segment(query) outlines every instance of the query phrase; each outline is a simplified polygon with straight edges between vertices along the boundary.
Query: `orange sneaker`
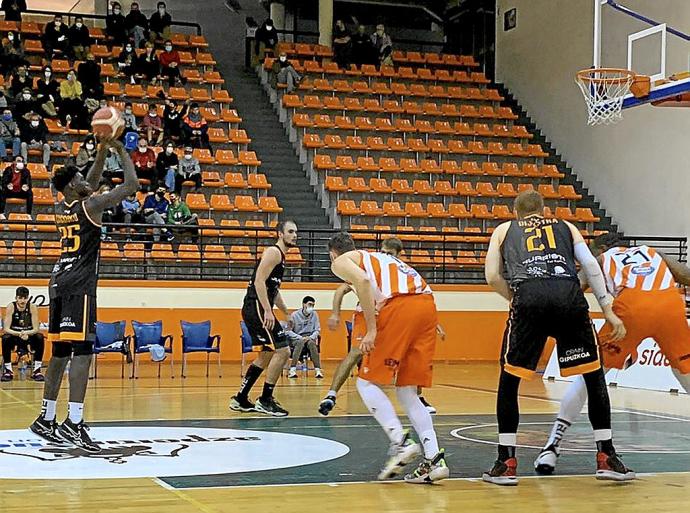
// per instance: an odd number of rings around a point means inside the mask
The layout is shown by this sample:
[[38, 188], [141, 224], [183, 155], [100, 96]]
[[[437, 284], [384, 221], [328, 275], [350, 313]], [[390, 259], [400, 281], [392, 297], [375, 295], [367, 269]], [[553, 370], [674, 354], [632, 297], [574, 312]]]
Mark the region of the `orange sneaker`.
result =
[[517, 460], [513, 457], [504, 461], [496, 460], [492, 469], [483, 473], [482, 479], [486, 482], [504, 486], [514, 486], [518, 484], [518, 481], [516, 473], [517, 467]]

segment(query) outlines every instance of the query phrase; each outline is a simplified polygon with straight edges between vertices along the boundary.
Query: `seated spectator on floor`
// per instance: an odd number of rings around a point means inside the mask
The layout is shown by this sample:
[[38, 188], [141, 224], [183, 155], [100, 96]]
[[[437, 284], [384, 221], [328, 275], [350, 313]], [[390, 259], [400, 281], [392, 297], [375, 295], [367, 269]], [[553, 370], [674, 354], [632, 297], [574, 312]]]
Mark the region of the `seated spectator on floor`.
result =
[[185, 144], [196, 148], [211, 149], [208, 133], [208, 123], [202, 115], [198, 103], [191, 103], [188, 114], [183, 118], [182, 129]]
[[377, 63], [380, 65], [393, 66], [392, 53], [393, 47], [391, 37], [385, 32], [385, 28], [383, 24], [376, 25], [376, 32], [371, 35], [371, 42], [377, 56]]
[[91, 98], [99, 100], [103, 97], [103, 87], [101, 77], [101, 66], [97, 63], [93, 54], [89, 53], [86, 56], [86, 61], [79, 64], [77, 71], [77, 76], [78, 80], [82, 85], [83, 94], [84, 98]]
[[293, 312], [290, 317], [290, 324], [293, 328], [287, 332], [288, 337], [291, 341], [294, 340], [294, 348], [288, 376], [288, 378], [296, 378], [297, 374], [296, 369], [298, 360], [301, 356], [305, 346], [315, 367], [315, 377], [320, 379], [324, 377], [321, 369], [318, 342], [320, 334], [320, 321], [318, 315], [315, 311], [315, 299], [310, 296], [304, 296], [302, 303], [302, 308]]
[[124, 176], [123, 164], [114, 148], [110, 147], [104, 164], [103, 173], [103, 177], [111, 187], [115, 184], [114, 179], [123, 180]]
[[133, 111], [132, 102], [126, 102], [123, 114], [123, 119], [125, 123], [125, 127], [123, 131], [123, 141], [125, 136], [129, 132], [138, 132], [138, 128], [135, 115], [134, 116]]
[[[5, 161], [11, 161], [13, 157], [20, 155], [20, 144], [21, 146], [20, 131], [18, 125], [13, 116], [12, 110], [6, 107], [3, 111], [2, 117], [0, 120], [0, 158]], [[8, 144], [12, 150], [12, 157], [7, 155], [7, 148]]]
[[366, 33], [366, 26], [359, 24], [356, 31], [352, 36], [351, 59], [354, 64], [361, 67], [362, 64], [370, 64], [378, 62], [374, 55], [374, 50], [371, 39], [371, 36]]
[[28, 150], [42, 150], [42, 162], [49, 170], [51, 153], [51, 147], [48, 141], [48, 129], [44, 121], [37, 113], [32, 113], [29, 123], [22, 124], [21, 133], [21, 155], [26, 163], [28, 160]]
[[178, 194], [174, 192], [170, 194], [170, 203], [167, 215], [167, 224], [177, 226], [172, 231], [176, 237], [186, 234], [191, 236], [192, 243], [197, 244], [199, 235], [197, 214], [192, 213], [187, 205], [183, 202]]
[[16, 288], [15, 300], [7, 306], [4, 317], [4, 333], [2, 337], [2, 345], [3, 367], [0, 381], [5, 382], [12, 381], [14, 377], [12, 367], [12, 351], [16, 349], [18, 354], [27, 354], [30, 348], [34, 355], [34, 363], [31, 378], [36, 381], [44, 381], [44, 377], [41, 372], [42, 363], [44, 354], [44, 335], [39, 332], [40, 325], [38, 307], [29, 301], [29, 289], [23, 286]]
[[158, 182], [158, 185], [164, 185], [168, 191], [173, 191], [175, 187], [175, 178], [179, 165], [179, 159], [174, 150], [175, 148], [173, 143], [169, 141], [164, 145], [164, 150], [158, 153], [156, 161], [156, 170]]
[[60, 98], [59, 93], [60, 85], [58, 81], [53, 78], [52, 68], [46, 65], [43, 69], [43, 76], [37, 82], [36, 93], [37, 91], [36, 100], [37, 104], [45, 116], [51, 118], [57, 117], [57, 108]]
[[18, 66], [28, 66], [29, 62], [26, 58], [24, 44], [20, 32], [16, 32], [10, 31], [2, 41], [2, 53], [0, 56], [0, 72], [3, 76], [7, 76], [15, 71]]
[[145, 80], [151, 85], [155, 85], [157, 79], [160, 73], [160, 64], [158, 59], [154, 50], [153, 44], [147, 41], [145, 48], [145, 52], [140, 55], [137, 61], [136, 68], [136, 74], [135, 76], [137, 80]]
[[96, 160], [97, 148], [95, 137], [91, 134], [86, 136], [79, 148], [75, 161], [76, 167], [83, 173], [88, 171]]
[[147, 38], [148, 30], [148, 21], [145, 15], [140, 11], [138, 2], [132, 2], [129, 12], [125, 19], [127, 29], [129, 36], [133, 39], [135, 48], [140, 48], [143, 41]]
[[137, 148], [136, 150], [132, 152], [131, 157], [134, 164], [137, 176], [140, 180], [148, 180], [150, 188], [155, 188], [155, 170], [156, 156], [153, 150], [148, 147], [148, 142], [146, 138], [140, 137], [138, 141]]
[[13, 163], [6, 167], [2, 174], [0, 200], [0, 219], [6, 219], [6, 205], [7, 199], [14, 198], [26, 200], [26, 213], [32, 216], [33, 200], [32, 182], [30, 172], [26, 167], [24, 159], [21, 155], [17, 155]]
[[164, 138], [175, 142], [176, 143], [180, 143], [183, 137], [182, 130], [182, 120], [188, 109], [188, 103], [182, 106], [178, 106], [175, 100], [166, 99], [165, 103], [163, 119]]
[[126, 23], [126, 19], [122, 12], [122, 8], [120, 2], [111, 2], [111, 12], [106, 17], [106, 27], [105, 31], [106, 35], [111, 37], [115, 46], [123, 46], [128, 39], [129, 38]]
[[5, 13], [5, 21], [13, 21], [22, 22], [22, 12], [26, 12], [27, 8], [26, 0], [2, 0], [2, 2], [0, 5], [0, 10], [3, 10]]
[[75, 22], [69, 29], [69, 41], [71, 45], [72, 54], [76, 60], [81, 61], [85, 60], [86, 56], [89, 51], [92, 41], [88, 27], [84, 25], [82, 16], [78, 16], [75, 18]]
[[173, 48], [172, 40], [166, 40], [164, 44], [164, 51], [159, 54], [158, 56], [161, 68], [161, 76], [167, 79], [169, 87], [173, 87], [175, 84], [186, 85], [186, 79], [180, 75], [180, 64], [181, 62], [179, 52]]
[[275, 46], [278, 44], [278, 34], [273, 24], [273, 20], [269, 18], [265, 20], [261, 26], [255, 31], [255, 55], [258, 56], [258, 61], [263, 63], [266, 54], [274, 55]]
[[349, 64], [351, 40], [350, 34], [343, 21], [338, 19], [333, 30], [333, 47], [334, 59], [340, 68], [346, 69]]
[[150, 31], [149, 40], [155, 43], [158, 39], [168, 40], [171, 36], [171, 29], [172, 19], [170, 14], [166, 11], [167, 7], [165, 2], [157, 2], [157, 10], [151, 16], [149, 20], [149, 29]]
[[285, 52], [281, 52], [278, 59], [272, 64], [272, 74], [271, 81], [273, 86], [277, 89], [277, 84], [283, 84], [287, 85], [287, 92], [292, 93], [299, 84], [302, 78], [297, 72], [289, 61]]
[[[159, 187], [155, 192], [147, 196], [143, 206], [143, 216], [146, 223], [154, 225], [162, 225], [166, 224], [169, 202], [165, 197], [166, 191], [164, 187]], [[169, 241], [174, 237], [164, 229], [154, 228], [153, 230], [155, 242], [159, 242], [162, 230], [166, 235]]]
[[143, 136], [152, 144], [157, 146], [161, 144], [163, 140], [163, 133], [162, 119], [158, 116], [157, 105], [153, 103], [149, 104], [148, 113], [142, 121], [140, 128], [143, 133]]
[[16, 98], [20, 94], [23, 89], [28, 88], [31, 90], [33, 85], [31, 77], [29, 77], [27, 65], [19, 65], [11, 76], [9, 92], [11, 97]]
[[193, 149], [190, 145], [184, 148], [184, 154], [183, 158], [179, 163], [178, 171], [175, 177], [175, 192], [179, 195], [182, 189], [182, 184], [186, 181], [193, 181], [195, 184], [195, 192], [198, 192], [202, 185], [202, 177], [200, 164], [197, 158], [193, 154]]
[[63, 126], [75, 129], [79, 129], [88, 127], [88, 122], [86, 109], [83, 100], [83, 92], [82, 85], [77, 79], [77, 75], [72, 69], [67, 75], [66, 79], [60, 82], [60, 92], [61, 102], [59, 112], [59, 117]]
[[72, 59], [71, 44], [69, 38], [69, 29], [63, 22], [62, 14], [56, 14], [53, 21], [46, 23], [43, 38], [43, 47], [48, 60], [51, 61], [56, 57], [66, 59]]
[[128, 78], [131, 84], [135, 84], [136, 82], [135, 76], [136, 68], [137, 56], [132, 43], [128, 41], [125, 45], [118, 57], [117, 63], [119, 72]]

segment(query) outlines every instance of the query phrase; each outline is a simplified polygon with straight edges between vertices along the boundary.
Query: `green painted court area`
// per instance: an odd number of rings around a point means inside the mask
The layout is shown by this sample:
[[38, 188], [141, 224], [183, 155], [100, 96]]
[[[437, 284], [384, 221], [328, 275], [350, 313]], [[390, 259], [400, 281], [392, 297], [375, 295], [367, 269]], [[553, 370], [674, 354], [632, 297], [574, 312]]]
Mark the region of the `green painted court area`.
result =
[[[175, 488], [220, 487], [373, 481], [387, 454], [388, 440], [371, 416], [346, 416], [327, 418], [282, 418], [251, 417], [223, 420], [167, 421], [97, 424], [101, 426], [168, 426], [196, 428], [222, 428], [294, 434], [336, 441], [349, 446], [349, 453], [337, 459], [313, 464], [268, 470], [215, 475], [201, 475], [160, 478], [164, 483]], [[690, 471], [690, 419], [640, 412], [626, 411], [613, 413], [614, 440], [627, 465], [640, 473]], [[445, 448], [452, 478], [480, 478], [482, 471], [491, 465], [495, 457], [496, 424], [494, 415], [439, 415], [434, 418], [441, 447]], [[591, 429], [584, 414], [569, 430], [560, 459], [556, 475], [588, 475], [594, 472], [594, 451]], [[534, 475], [532, 463], [549, 432], [553, 415], [522, 414], [518, 441], [519, 474], [526, 477]], [[251, 457], [271, 458], [270, 451], [253, 451]], [[297, 445], [290, 449], [297, 455], [304, 449]]]

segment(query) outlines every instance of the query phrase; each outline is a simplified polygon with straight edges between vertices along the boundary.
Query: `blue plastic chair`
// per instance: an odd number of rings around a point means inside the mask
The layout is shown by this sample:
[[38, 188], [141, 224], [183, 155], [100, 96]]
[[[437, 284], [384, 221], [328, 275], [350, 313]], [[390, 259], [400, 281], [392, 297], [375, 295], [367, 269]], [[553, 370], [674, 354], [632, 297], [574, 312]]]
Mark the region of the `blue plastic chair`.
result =
[[[164, 347], [165, 353], [170, 354], [171, 376], [174, 380], [173, 343], [173, 337], [170, 335], [162, 335], [162, 320], [151, 322], [131, 321], [134, 333], [133, 338], [133, 362], [131, 378], [137, 379], [137, 354], [145, 353], [149, 352], [148, 346], [155, 344], [160, 345]], [[158, 362], [158, 379], [161, 375], [161, 362]]]
[[182, 349], [183, 357], [181, 377], [185, 379], [186, 361], [186, 357], [187, 353], [202, 352], [206, 352], [206, 377], [209, 377], [209, 359], [211, 353], [216, 353], [218, 367], [219, 377], [222, 377], [221, 369], [220, 348], [221, 335], [210, 335], [211, 327], [211, 322], [209, 320], [196, 323], [185, 321], [181, 321], [182, 335]]
[[244, 377], [244, 371], [246, 355], [247, 353], [251, 353], [253, 350], [253, 343], [252, 338], [244, 321], [240, 321], [241, 333], [240, 338], [242, 350], [241, 365], [241, 370], [240, 377]]
[[93, 379], [97, 378], [97, 364], [98, 360], [97, 355], [105, 353], [119, 353], [121, 356], [121, 378], [124, 378], [124, 371], [125, 355], [120, 347], [110, 347], [114, 344], [120, 342], [129, 346], [131, 351], [131, 337], [125, 335], [126, 323], [124, 320], [107, 323], [98, 321], [96, 324], [96, 338], [94, 344], [94, 372]]

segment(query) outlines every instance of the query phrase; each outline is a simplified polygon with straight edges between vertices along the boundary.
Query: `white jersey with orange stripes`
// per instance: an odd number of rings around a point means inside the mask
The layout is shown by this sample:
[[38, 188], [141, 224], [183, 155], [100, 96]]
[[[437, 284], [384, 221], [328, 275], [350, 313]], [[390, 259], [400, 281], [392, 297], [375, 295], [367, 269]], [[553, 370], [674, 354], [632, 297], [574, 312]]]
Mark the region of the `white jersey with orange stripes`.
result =
[[677, 286], [670, 270], [659, 253], [646, 245], [628, 248], [624, 247], [611, 248], [603, 254], [603, 268], [608, 290], [613, 296], [617, 295], [624, 289], [635, 289], [643, 291], [656, 291], [668, 289]]
[[366, 273], [371, 282], [377, 310], [380, 310], [387, 300], [400, 295], [433, 294], [431, 288], [417, 271], [397, 258], [385, 253], [360, 251], [361, 259], [360, 266]]

